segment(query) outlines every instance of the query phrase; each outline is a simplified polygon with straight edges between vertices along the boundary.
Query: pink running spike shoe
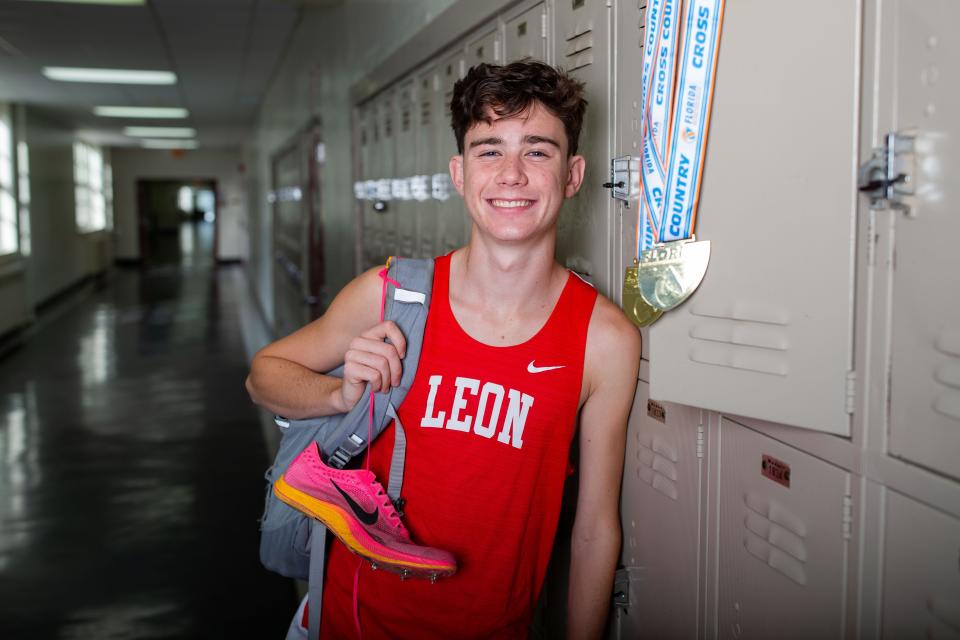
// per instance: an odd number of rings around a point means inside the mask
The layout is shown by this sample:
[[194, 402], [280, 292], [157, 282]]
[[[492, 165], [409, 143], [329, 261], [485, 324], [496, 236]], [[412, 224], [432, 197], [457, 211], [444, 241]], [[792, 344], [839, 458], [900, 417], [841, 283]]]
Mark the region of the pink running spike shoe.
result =
[[340, 470], [332, 468], [323, 463], [318, 446], [314, 443], [298, 455], [274, 485], [274, 493], [285, 503], [320, 521], [352, 551], [371, 562], [374, 568], [380, 567], [398, 573], [403, 577], [416, 576], [434, 580], [438, 577], [453, 575], [456, 571], [456, 561], [449, 552], [414, 544], [386, 492], [370, 470]]

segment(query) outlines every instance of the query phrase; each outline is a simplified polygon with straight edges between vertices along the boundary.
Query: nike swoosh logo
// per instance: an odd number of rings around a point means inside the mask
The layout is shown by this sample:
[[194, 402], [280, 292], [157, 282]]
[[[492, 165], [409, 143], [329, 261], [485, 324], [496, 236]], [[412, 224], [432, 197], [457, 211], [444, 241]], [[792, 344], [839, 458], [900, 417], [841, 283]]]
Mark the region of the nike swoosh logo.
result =
[[344, 498], [357, 518], [365, 525], [372, 526], [378, 521], [378, 510], [375, 506], [371, 512], [366, 511], [333, 481], [331, 479], [331, 483]]
[[533, 374], [563, 368], [566, 366], [564, 365], [550, 366], [545, 366], [539, 367], [534, 364], [535, 360], [530, 360], [532, 361], [528, 364], [527, 371]]

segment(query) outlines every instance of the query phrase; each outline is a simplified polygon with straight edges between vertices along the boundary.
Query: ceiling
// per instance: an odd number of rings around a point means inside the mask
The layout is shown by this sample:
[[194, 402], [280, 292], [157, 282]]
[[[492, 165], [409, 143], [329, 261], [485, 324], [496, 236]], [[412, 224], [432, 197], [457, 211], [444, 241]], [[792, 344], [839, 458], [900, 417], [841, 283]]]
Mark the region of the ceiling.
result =
[[[137, 146], [140, 141], [122, 135], [124, 125], [195, 127], [200, 148], [238, 148], [252, 125], [265, 91], [306, 5], [333, 4], [307, 0], [148, 0], [144, 6], [113, 6], [27, 0], [0, 0], [0, 101], [35, 105], [57, 120], [75, 127], [89, 142], [114, 146]], [[177, 73], [176, 85], [154, 86], [60, 82], [47, 79], [40, 73], [44, 66], [64, 66], [168, 70]], [[95, 105], [110, 105], [188, 108], [190, 114], [186, 120], [153, 120], [97, 117], [91, 112]]]

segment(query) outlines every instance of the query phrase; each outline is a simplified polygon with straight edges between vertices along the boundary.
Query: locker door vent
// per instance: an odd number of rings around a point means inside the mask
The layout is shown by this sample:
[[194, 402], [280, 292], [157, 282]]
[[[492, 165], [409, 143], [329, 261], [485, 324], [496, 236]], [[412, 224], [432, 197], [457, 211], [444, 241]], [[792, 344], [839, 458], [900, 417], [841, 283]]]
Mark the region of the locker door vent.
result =
[[936, 382], [946, 388], [941, 390], [934, 402], [934, 408], [940, 415], [960, 421], [960, 330], [944, 330], [939, 336], [936, 342], [935, 347], [939, 352], [951, 358], [936, 369], [934, 376]]
[[424, 100], [421, 104], [421, 126], [427, 126], [430, 124], [431, 106], [431, 102], [428, 98], [428, 100]]
[[776, 502], [767, 500], [754, 493], [745, 494], [744, 546], [748, 553], [765, 563], [773, 569], [802, 586], [807, 584], [805, 565], [808, 558], [808, 553], [804, 540], [807, 534], [807, 529], [801, 518], [790, 512]]
[[788, 353], [790, 344], [787, 332], [790, 325], [788, 314], [781, 310], [751, 309], [737, 305], [729, 309], [704, 309], [695, 307], [690, 310], [696, 321], [688, 332], [692, 342], [689, 357], [693, 362], [756, 372], [770, 375], [785, 376], [789, 373]]
[[657, 491], [675, 501], [679, 500], [677, 463], [679, 459], [677, 449], [656, 435], [651, 439], [647, 438], [641, 439], [638, 433], [637, 466], [637, 477]]
[[572, 71], [588, 66], [593, 63], [593, 48], [594, 44], [592, 23], [587, 23], [584, 25], [577, 24], [567, 35], [565, 56], [567, 61], [566, 66], [567, 71]]

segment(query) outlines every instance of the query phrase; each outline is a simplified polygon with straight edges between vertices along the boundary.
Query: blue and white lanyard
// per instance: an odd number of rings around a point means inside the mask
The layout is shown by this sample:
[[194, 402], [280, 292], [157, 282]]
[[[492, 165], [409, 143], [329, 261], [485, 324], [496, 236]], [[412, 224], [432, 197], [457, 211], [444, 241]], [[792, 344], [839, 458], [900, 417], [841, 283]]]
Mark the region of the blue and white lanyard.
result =
[[678, 76], [675, 87], [681, 0], [651, 0], [647, 8], [641, 97], [642, 101], [641, 125], [642, 147], [641, 170], [643, 187], [638, 210], [638, 260], [642, 252], [655, 244], [690, 238], [694, 229], [716, 72], [717, 55], [725, 0], [687, 0]]

